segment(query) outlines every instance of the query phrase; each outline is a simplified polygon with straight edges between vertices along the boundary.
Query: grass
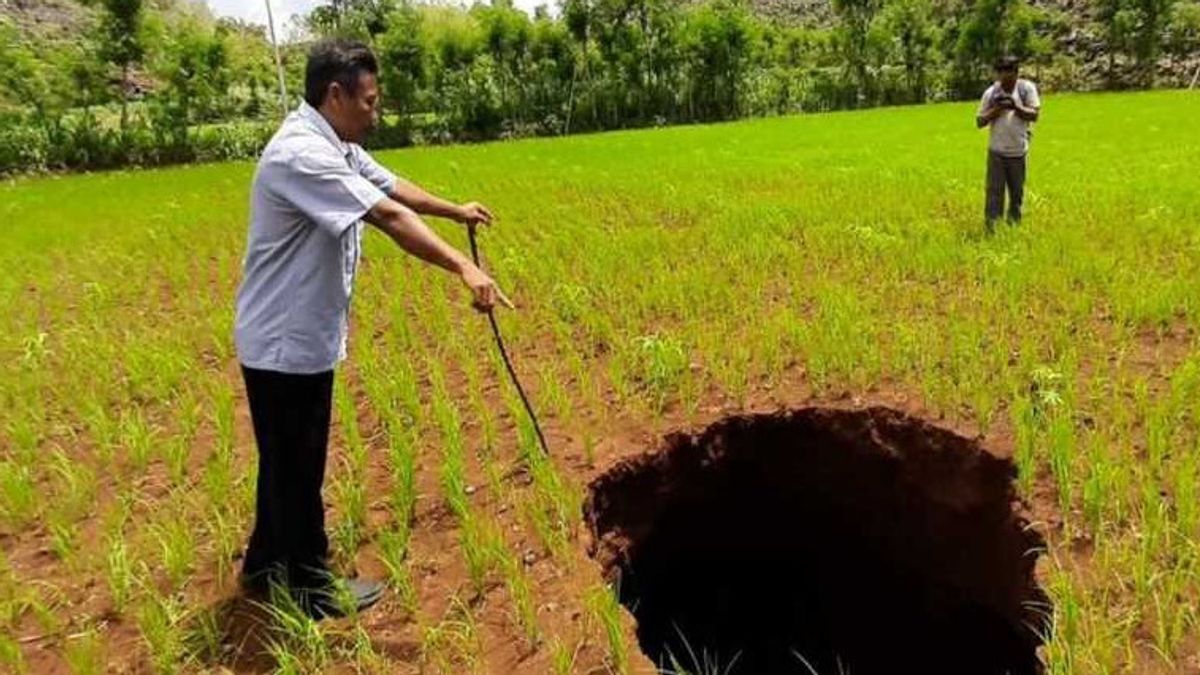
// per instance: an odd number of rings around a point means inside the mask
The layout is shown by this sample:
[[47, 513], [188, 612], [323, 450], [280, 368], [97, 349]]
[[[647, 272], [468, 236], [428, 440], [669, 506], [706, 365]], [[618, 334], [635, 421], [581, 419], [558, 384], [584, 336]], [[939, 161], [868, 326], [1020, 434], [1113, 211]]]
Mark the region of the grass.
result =
[[[1040, 575], [1054, 603], [1055, 626], [1046, 653], [1050, 672], [1161, 672], [1197, 659], [1200, 546], [1200, 356], [1194, 328], [1200, 315], [1200, 151], [1185, 120], [1200, 98], [1184, 91], [1050, 97], [1033, 143], [1025, 225], [982, 235], [983, 134], [972, 128], [972, 105], [937, 105], [505, 143], [385, 152], [379, 159], [437, 193], [486, 202], [502, 219], [481, 237], [483, 256], [520, 309], [498, 317], [549, 436], [552, 455], [545, 459], [481, 319], [470, 310], [458, 281], [420, 265], [370, 233], [355, 298], [350, 361], [339, 371], [327, 494], [330, 532], [339, 563], [384, 574], [396, 592], [338, 647], [300, 623], [285, 629], [273, 649], [280, 670], [301, 670], [308, 658], [335, 668], [494, 670], [506, 644], [533, 652], [528, 668], [542, 673], [634, 668], [636, 653], [623, 608], [596, 583], [579, 530], [583, 488], [603, 459], [641, 449], [629, 440], [712, 419], [723, 408], [861, 397], [898, 401], [1013, 453], [1021, 495], [1035, 501], [1049, 544]], [[89, 660], [173, 671], [192, 658], [184, 618], [227, 594], [253, 511], [254, 447], [232, 345], [232, 300], [240, 274], [251, 163], [24, 179], [0, 185], [0, 519], [6, 565], [0, 579], [0, 663], [12, 670], [82, 669]], [[102, 617], [114, 619], [101, 632], [39, 648], [19, 639], [40, 633], [102, 630], [72, 617]], [[391, 638], [419, 646], [409, 654], [383, 648]], [[465, 247], [462, 229], [438, 223], [449, 240]]]
[[589, 616], [599, 627], [607, 643], [606, 666], [618, 673], [627, 673], [629, 668], [629, 650], [626, 634], [621, 624], [621, 610], [615, 589], [608, 586], [597, 586], [589, 590], [586, 600]]
[[440, 621], [424, 630], [420, 647], [420, 660], [424, 663], [433, 666], [436, 672], [475, 672], [478, 667], [479, 639], [477, 623], [469, 607], [456, 596], [451, 601], [445, 617]]
[[123, 612], [132, 595], [136, 582], [135, 571], [129, 556], [126, 541], [119, 537], [114, 537], [109, 544], [107, 554], [106, 580], [111, 602], [114, 610], [119, 613]]
[[90, 628], [77, 635], [70, 637], [64, 649], [64, 657], [70, 672], [74, 675], [99, 675], [104, 672], [104, 665], [107, 661], [105, 645], [101, 633], [95, 628]]
[[327, 636], [320, 625], [301, 610], [285, 591], [275, 592], [276, 598], [273, 603], [264, 605], [271, 618], [273, 635], [268, 643], [267, 651], [276, 662], [278, 671], [286, 673], [297, 673], [318, 672], [327, 666], [333, 657]]
[[662, 663], [658, 665], [662, 672], [671, 675], [728, 675], [734, 672], [741, 654], [739, 653], [723, 657], [718, 654], [712, 654], [703, 648], [699, 648], [699, 654], [681, 630], [675, 625], [676, 633], [682, 643], [684, 648], [680, 654], [675, 654], [669, 648], [667, 656], [668, 663]]
[[187, 658], [181, 627], [185, 611], [179, 600], [170, 596], [163, 596], [151, 591], [143, 601], [136, 616], [137, 625], [148, 653], [149, 662], [157, 672], [170, 672], [178, 667]]
[[413, 583], [411, 570], [407, 557], [407, 541], [405, 535], [397, 531], [387, 531], [380, 533], [378, 542], [380, 551], [379, 557], [387, 573], [387, 580], [389, 585], [396, 594], [401, 608], [410, 615], [416, 612], [418, 598]]

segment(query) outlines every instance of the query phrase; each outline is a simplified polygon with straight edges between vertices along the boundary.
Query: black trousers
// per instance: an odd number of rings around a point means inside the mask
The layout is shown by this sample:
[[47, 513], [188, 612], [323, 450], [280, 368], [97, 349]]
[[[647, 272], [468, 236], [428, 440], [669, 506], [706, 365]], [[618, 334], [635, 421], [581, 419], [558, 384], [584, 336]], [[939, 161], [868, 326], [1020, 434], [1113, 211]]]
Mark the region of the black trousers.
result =
[[322, 494], [330, 423], [333, 371], [309, 375], [300, 375], [252, 369], [243, 366], [242, 370], [247, 392], [259, 457], [255, 525], [243, 560], [243, 579], [253, 587], [264, 588], [270, 580], [301, 589], [321, 588], [328, 583], [328, 540], [325, 533]]
[[1027, 170], [1026, 156], [1008, 157], [989, 150], [987, 168], [985, 208], [985, 221], [990, 228], [1004, 213], [1005, 196], [1006, 188], [1008, 195], [1008, 207], [1007, 218], [1009, 222], [1016, 223], [1021, 220], [1024, 188]]

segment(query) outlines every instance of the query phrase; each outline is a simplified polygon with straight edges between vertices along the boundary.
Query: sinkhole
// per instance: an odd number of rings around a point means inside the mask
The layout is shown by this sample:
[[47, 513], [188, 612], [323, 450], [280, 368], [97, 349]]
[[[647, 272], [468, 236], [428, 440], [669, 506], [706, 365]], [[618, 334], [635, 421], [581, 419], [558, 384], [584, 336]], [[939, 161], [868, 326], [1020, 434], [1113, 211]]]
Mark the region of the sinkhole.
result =
[[1045, 542], [1027, 523], [1013, 486], [1014, 464], [985, 452], [976, 442], [889, 408], [854, 410], [808, 408], [777, 413], [729, 417], [696, 434], [671, 434], [661, 450], [623, 461], [590, 483], [584, 514], [592, 534], [591, 553], [617, 587], [620, 601], [635, 617], [640, 648], [663, 672], [847, 674], [912, 673], [971, 675], [1041, 673], [1037, 650], [1049, 631], [1050, 602], [1035, 580], [1034, 566]]

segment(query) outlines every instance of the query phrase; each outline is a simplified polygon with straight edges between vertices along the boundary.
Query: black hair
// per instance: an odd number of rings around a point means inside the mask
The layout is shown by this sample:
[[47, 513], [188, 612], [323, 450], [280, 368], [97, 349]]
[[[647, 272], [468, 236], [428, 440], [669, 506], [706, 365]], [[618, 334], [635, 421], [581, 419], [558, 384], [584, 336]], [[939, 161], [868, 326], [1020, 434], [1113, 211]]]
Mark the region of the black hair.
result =
[[319, 107], [323, 102], [330, 84], [337, 81], [351, 96], [356, 93], [362, 73], [378, 74], [378, 63], [370, 48], [360, 42], [342, 39], [329, 39], [321, 41], [314, 45], [308, 54], [305, 77], [305, 102], [314, 107]]
[[994, 63], [995, 70], [999, 72], [1017, 72], [1020, 64], [1018, 58], [1014, 56], [1000, 56]]

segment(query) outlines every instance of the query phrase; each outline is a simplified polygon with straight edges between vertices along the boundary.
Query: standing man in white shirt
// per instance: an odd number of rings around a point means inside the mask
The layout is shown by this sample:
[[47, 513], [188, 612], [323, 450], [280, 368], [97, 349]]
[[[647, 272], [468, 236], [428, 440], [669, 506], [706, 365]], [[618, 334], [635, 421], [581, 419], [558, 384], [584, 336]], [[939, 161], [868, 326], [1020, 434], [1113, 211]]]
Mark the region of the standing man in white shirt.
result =
[[432, 195], [381, 166], [359, 145], [377, 124], [378, 64], [368, 47], [360, 43], [332, 39], [315, 45], [307, 59], [304, 100], [286, 119], [262, 153], [253, 181], [249, 230], [242, 282], [238, 292], [235, 338], [247, 392], [259, 456], [255, 524], [244, 557], [241, 584], [247, 592], [262, 593], [272, 586], [285, 588], [308, 614], [318, 618], [370, 607], [382, 596], [382, 584], [359, 579], [338, 580], [328, 567], [328, 549], [321, 492], [326, 461], [334, 366], [345, 357], [349, 307], [360, 255], [364, 220], [379, 229], [408, 253], [457, 275], [471, 292], [476, 309], [489, 312], [497, 303], [513, 307], [491, 278], [433, 232], [417, 214], [449, 218], [470, 227], [490, 224], [494, 216], [480, 203], [455, 204]]
[[1019, 63], [1015, 57], [1003, 57], [995, 63], [996, 81], [984, 92], [976, 118], [978, 128], [989, 127], [989, 146], [986, 187], [985, 221], [989, 233], [1004, 212], [1005, 187], [1008, 191], [1008, 205], [1007, 220], [1014, 225], [1021, 220], [1027, 156], [1033, 123], [1038, 120], [1041, 102], [1036, 88], [1032, 82], [1018, 77]]

